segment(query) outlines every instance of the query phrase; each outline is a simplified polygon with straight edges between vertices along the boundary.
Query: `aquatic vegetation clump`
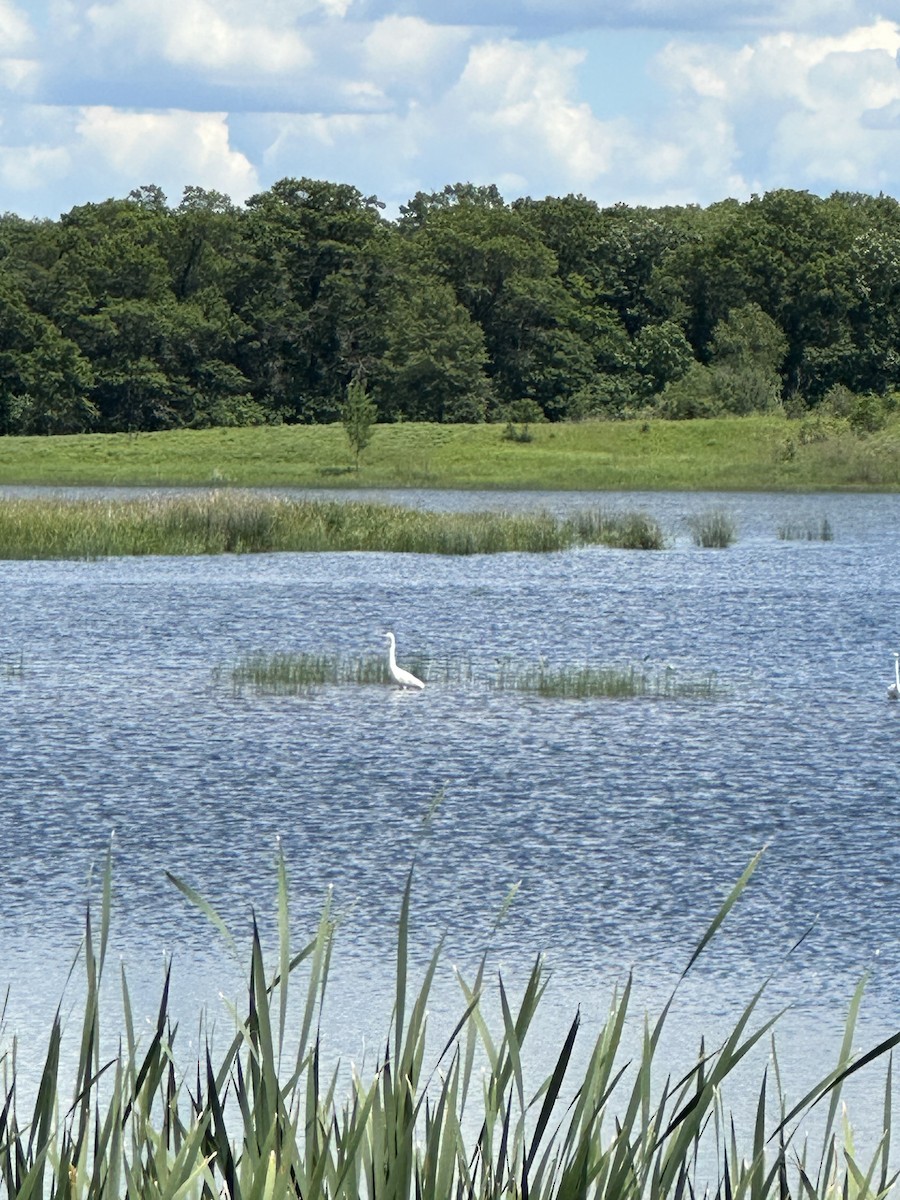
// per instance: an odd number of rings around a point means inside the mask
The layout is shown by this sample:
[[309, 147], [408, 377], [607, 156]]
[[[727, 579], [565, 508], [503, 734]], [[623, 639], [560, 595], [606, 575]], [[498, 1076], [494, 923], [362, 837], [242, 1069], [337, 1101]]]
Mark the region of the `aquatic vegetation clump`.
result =
[[365, 684], [386, 684], [390, 682], [386, 661], [372, 658], [347, 658], [337, 654], [300, 653], [255, 654], [247, 656], [231, 669], [230, 678], [235, 689], [239, 691], [246, 687], [258, 692], [283, 695], [307, 693], [327, 685]]
[[14, 679], [23, 678], [25, 673], [24, 658], [24, 651], [21, 651], [17, 659], [9, 659], [3, 662], [0, 670], [6, 679]]
[[524, 666], [511, 663], [499, 664], [493, 685], [497, 690], [527, 692], [550, 698], [595, 698], [628, 699], [637, 698], [714, 700], [720, 695], [717, 676], [712, 672], [696, 677], [681, 677], [671, 666], [657, 671], [650, 671], [634, 666], [595, 666], [553, 667], [542, 660], [535, 664]]
[[650, 550], [663, 550], [666, 545], [666, 538], [658, 522], [652, 517], [640, 511], [610, 512], [598, 510], [579, 514], [568, 519], [574, 529], [577, 540], [582, 543], [599, 543], [611, 548]]
[[[681, 983], [713, 939], [754, 872], [758, 855], [723, 902], [657, 1018], [644, 1017], [644, 1036], [636, 1053], [627, 1036], [633, 981], [614, 991], [605, 1020], [584, 1053], [575, 1052], [584, 1021], [576, 1012], [547, 1073], [535, 1076], [529, 1053], [541, 1037], [541, 1005], [548, 981], [541, 957], [514, 996], [500, 974], [490, 986], [486, 951], [470, 980], [457, 971], [461, 1008], [451, 1032], [437, 1043], [427, 1035], [428, 1009], [441, 956], [439, 945], [414, 984], [410, 963], [411, 874], [403, 892], [396, 940], [393, 1014], [374, 1065], [346, 1070], [330, 1062], [321, 1036], [337, 927], [329, 900], [311, 938], [294, 948], [285, 863], [278, 861], [277, 936], [271, 963], [254, 919], [250, 949], [246, 1006], [236, 1007], [217, 1047], [205, 1022], [196, 1048], [185, 1062], [170, 1009], [171, 963], [155, 1021], [143, 1035], [132, 1008], [124, 970], [121, 979], [122, 1030], [112, 1054], [101, 1049], [101, 1001], [110, 927], [111, 872], [108, 859], [98, 927], [89, 912], [83, 944], [84, 996], [77, 1060], [68, 1072], [62, 1049], [64, 1020], [57, 1010], [36, 1095], [29, 1104], [20, 1065], [34, 1054], [25, 1044], [4, 1057], [0, 1113], [0, 1181], [7, 1196], [66, 1200], [150, 1196], [166, 1200], [288, 1200], [524, 1200], [678, 1200], [698, 1196], [882, 1200], [896, 1181], [889, 1167], [892, 1071], [887, 1067], [883, 1132], [870, 1163], [859, 1159], [848, 1131], [841, 1147], [835, 1126], [844, 1080], [900, 1044], [898, 1032], [854, 1061], [851, 1050], [862, 987], [854, 995], [837, 1064], [793, 1106], [781, 1091], [776, 1058], [773, 1088], [763, 1070], [752, 1133], [743, 1145], [724, 1097], [736, 1070], [771, 1037], [778, 1018], [757, 1016], [761, 988], [715, 1050], [702, 1038], [696, 1060], [679, 1079], [661, 1059], [665, 1025]], [[171, 884], [200, 909], [233, 949], [235, 940], [217, 912], [185, 882], [169, 874]], [[825, 1100], [821, 1155], [812, 1152], [805, 1127], [810, 1110]]]
[[650, 518], [628, 513], [614, 517], [579, 517], [562, 520], [546, 512], [528, 513], [489, 512], [451, 513], [351, 500], [295, 499], [235, 491], [203, 492], [125, 500], [48, 498], [0, 499], [0, 559], [85, 558], [138, 555], [201, 555], [226, 553], [364, 551], [466, 555], [510, 552], [545, 553], [583, 545], [604, 545], [644, 549], [662, 546], [662, 535]]
[[[291, 695], [310, 694], [326, 686], [369, 685], [388, 685], [392, 683], [386, 655], [372, 656], [348, 656], [337, 653], [310, 653], [302, 652], [272, 653], [257, 652], [247, 655], [231, 668], [228, 677], [234, 689], [239, 692], [246, 687], [259, 694]], [[413, 653], [407, 660], [413, 673], [430, 683], [466, 683], [473, 679], [472, 663], [467, 658], [439, 657]], [[224, 674], [220, 669], [216, 675], [220, 680]]]
[[830, 522], [826, 516], [819, 520], [787, 520], [778, 525], [777, 533], [779, 540], [798, 540], [830, 542], [834, 540], [834, 533]]
[[[501, 692], [526, 692], [549, 698], [644, 698], [674, 700], [692, 699], [715, 700], [721, 694], [717, 675], [713, 671], [698, 675], [682, 675], [670, 666], [652, 672], [643, 667], [586, 665], [554, 667], [544, 661], [523, 665], [506, 660], [479, 670], [469, 657], [450, 656], [436, 657], [414, 652], [407, 660], [413, 673], [430, 684], [478, 686]], [[217, 669], [216, 679], [228, 678], [236, 693], [248, 688], [257, 694], [308, 695], [328, 686], [364, 685], [391, 685], [386, 656], [366, 657], [304, 652], [282, 653], [255, 652], [244, 657], [227, 672]]]
[[728, 548], [737, 540], [737, 527], [731, 514], [723, 509], [715, 509], [708, 512], [691, 516], [687, 522], [694, 544], [703, 548]]

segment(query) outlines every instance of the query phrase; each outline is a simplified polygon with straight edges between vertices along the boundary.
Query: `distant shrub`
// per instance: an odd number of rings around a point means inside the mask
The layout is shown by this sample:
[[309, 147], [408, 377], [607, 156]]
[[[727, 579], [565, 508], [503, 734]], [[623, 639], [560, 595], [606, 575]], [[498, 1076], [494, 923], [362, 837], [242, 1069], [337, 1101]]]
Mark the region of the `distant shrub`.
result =
[[861, 434], [876, 432], [885, 426], [889, 412], [893, 410], [893, 400], [884, 398], [872, 392], [856, 393], [843, 384], [835, 384], [826, 393], [820, 405], [820, 412], [845, 422], [854, 433]]
[[611, 420], [616, 419], [625, 419], [630, 416], [636, 402], [635, 392], [628, 377], [624, 375], [599, 374], [588, 383], [575, 390], [567, 400], [564, 411], [565, 419], [574, 421], [596, 418]]
[[721, 411], [738, 415], [745, 415], [755, 412], [769, 412], [777, 408], [780, 402], [780, 379], [774, 371], [766, 370], [754, 363], [740, 363], [735, 365], [725, 364], [711, 367], [713, 392], [718, 401]]
[[528, 397], [524, 397], [508, 404], [504, 411], [506, 423], [502, 437], [506, 440], [522, 443], [527, 443], [533, 441], [532, 425], [544, 421], [545, 417], [543, 411], [536, 401]]
[[799, 420], [808, 414], [809, 408], [804, 398], [799, 391], [794, 390], [784, 398], [782, 405], [783, 410], [786, 417], [791, 420]]
[[722, 411], [721, 402], [715, 391], [713, 372], [708, 366], [695, 362], [684, 376], [666, 385], [657, 402], [657, 410], [660, 417], [671, 420], [682, 420], [718, 416]]
[[855, 393], [848, 387], [842, 384], [834, 384], [826, 392], [819, 407], [819, 411], [835, 417], [848, 419], [854, 407], [857, 397]]
[[858, 397], [849, 417], [850, 426], [856, 433], [872, 433], [884, 428], [887, 422], [887, 414], [884, 403], [880, 397], [872, 393], [868, 393]]
[[810, 445], [827, 441], [831, 438], [847, 433], [850, 427], [846, 418], [834, 414], [827, 410], [816, 410], [801, 419], [798, 426], [796, 437], [799, 445]]

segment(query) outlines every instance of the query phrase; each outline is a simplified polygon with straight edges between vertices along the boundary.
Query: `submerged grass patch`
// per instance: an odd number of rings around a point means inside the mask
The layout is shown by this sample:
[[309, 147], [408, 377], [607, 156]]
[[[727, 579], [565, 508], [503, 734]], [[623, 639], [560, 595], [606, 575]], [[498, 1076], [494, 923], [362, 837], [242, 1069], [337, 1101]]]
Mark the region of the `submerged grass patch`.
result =
[[[385, 654], [379, 657], [345, 656], [337, 653], [315, 654], [305, 652], [268, 654], [258, 651], [245, 657], [231, 669], [229, 679], [236, 691], [249, 687], [254, 692], [280, 695], [301, 694], [316, 691], [325, 686], [356, 685], [387, 685], [392, 683]], [[472, 669], [469, 661], [435, 658], [425, 655], [410, 654], [403, 663], [413, 674], [430, 682], [452, 683], [472, 680]]]
[[592, 698], [716, 699], [720, 692], [715, 673], [683, 678], [670, 666], [654, 672], [633, 666], [597, 666], [553, 667], [541, 661], [537, 664], [524, 667], [512, 664], [502, 664], [493, 685], [499, 690], [527, 692], [547, 697]]
[[[479, 669], [469, 658], [437, 657], [412, 653], [403, 664], [427, 684], [464, 684], [498, 691], [531, 693], [549, 698], [630, 698], [715, 700], [721, 695], [717, 676], [711, 672], [695, 676], [682, 676], [671, 666], [653, 672], [642, 667], [589, 665], [554, 667], [542, 661], [527, 666], [506, 661]], [[242, 658], [227, 676], [237, 693], [247, 688], [261, 694], [290, 695], [310, 694], [327, 685], [391, 685], [386, 657], [360, 657], [329, 654], [256, 652]], [[227, 677], [221, 669], [217, 678]]]
[[828, 542], [834, 540], [834, 533], [828, 517], [824, 517], [820, 520], [788, 520], [781, 523], [776, 530], [779, 540], [821, 541]]
[[[150, 1196], [164, 1200], [523, 1200], [671, 1200], [707, 1195], [746, 1200], [881, 1200], [895, 1182], [890, 1167], [891, 1069], [886, 1069], [884, 1134], [870, 1163], [858, 1159], [849, 1134], [840, 1145], [835, 1127], [844, 1079], [900, 1043], [896, 1033], [856, 1061], [850, 1056], [861, 990], [853, 997], [842, 1049], [834, 1068], [794, 1104], [762, 1072], [753, 1132], [742, 1141], [724, 1099], [734, 1071], [755, 1048], [764, 1047], [777, 1020], [757, 1016], [758, 992], [717, 1048], [702, 1040], [696, 1060], [679, 1079], [661, 1059], [661, 1037], [681, 980], [656, 1019], [647, 1018], [638, 1052], [626, 1043], [633, 982], [613, 993], [606, 1019], [581, 1053], [582, 1017], [575, 1013], [548, 1075], [535, 1078], [529, 1052], [541, 1038], [540, 1013], [548, 978], [539, 957], [518, 996], [510, 993], [501, 975], [491, 983], [485, 951], [471, 979], [458, 972], [459, 1016], [447, 1040], [428, 1037], [428, 1007], [441, 952], [439, 946], [415, 983], [410, 961], [411, 877], [406, 880], [397, 927], [394, 1010], [375, 1065], [352, 1070], [348, 1084], [327, 1057], [320, 1033], [327, 1008], [336, 922], [327, 903], [316, 930], [298, 949], [292, 943], [286, 869], [278, 862], [277, 943], [270, 957], [254, 920], [246, 999], [217, 1047], [206, 1024], [199, 1049], [184, 1056], [169, 1009], [170, 965], [154, 1027], [141, 1033], [122, 971], [123, 1028], [110, 1054], [101, 1035], [101, 988], [110, 931], [110, 869], [107, 863], [99, 923], [88, 918], [83, 946], [85, 996], [73, 1071], [64, 1068], [62, 1004], [54, 1019], [40, 1083], [32, 1103], [18, 1085], [21, 1063], [35, 1054], [24, 1044], [5, 1058], [0, 1111], [0, 1179], [9, 1197], [87, 1200]], [[710, 944], [752, 875], [758, 855], [723, 902], [686, 966], [682, 980]], [[234, 945], [222, 919], [187, 883], [169, 878]], [[821, 1152], [812, 1150], [803, 1123], [820, 1101], [824, 1127]]]
[[24, 677], [25, 670], [24, 663], [24, 652], [20, 652], [18, 658], [5, 660], [0, 667], [0, 670], [5, 678], [10, 679]]
[[295, 500], [257, 494], [227, 491], [130, 500], [29, 498], [0, 500], [0, 558], [91, 558], [148, 554], [189, 555], [283, 551], [380, 551], [462, 555], [507, 552], [546, 552], [593, 544], [655, 548], [663, 541], [653, 533], [654, 522], [638, 514], [603, 515], [558, 519], [548, 513], [514, 514], [500, 512], [446, 513], [357, 501]]
[[246, 657], [231, 670], [230, 679], [237, 691], [248, 686], [255, 691], [276, 694], [296, 694], [317, 689], [326, 685], [353, 684], [387, 684], [390, 680], [386, 662], [369, 658], [346, 659], [338, 655], [300, 653], [296, 654], [280, 653], [270, 655], [256, 653]]

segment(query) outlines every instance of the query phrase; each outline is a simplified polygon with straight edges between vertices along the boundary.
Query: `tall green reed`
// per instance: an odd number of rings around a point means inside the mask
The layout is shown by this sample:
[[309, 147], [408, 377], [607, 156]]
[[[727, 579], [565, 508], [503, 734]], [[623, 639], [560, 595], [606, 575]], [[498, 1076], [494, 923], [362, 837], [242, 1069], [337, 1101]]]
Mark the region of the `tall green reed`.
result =
[[704, 548], [727, 548], [737, 540], [737, 527], [733, 517], [725, 509], [713, 509], [708, 512], [697, 514], [688, 518], [688, 525], [694, 545]]
[[[527, 1200], [687, 1200], [704, 1192], [703, 1152], [709, 1149], [719, 1175], [710, 1185], [721, 1200], [879, 1200], [890, 1192], [891, 1054], [900, 1032], [856, 1059], [850, 1055], [862, 988], [855, 994], [836, 1067], [791, 1107], [779, 1089], [777, 1117], [770, 1118], [766, 1075], [759, 1088], [752, 1140], [742, 1146], [724, 1101], [724, 1088], [740, 1064], [770, 1037], [777, 1018], [757, 1019], [760, 988], [716, 1050], [702, 1044], [696, 1064], [675, 1080], [660, 1061], [662, 1033], [682, 982], [714, 938], [757, 867], [758, 854], [722, 903], [656, 1020], [645, 1019], [641, 1048], [633, 1057], [627, 1035], [633, 980], [616, 993], [583, 1068], [573, 1068], [582, 1021], [576, 1013], [548, 1074], [533, 1083], [526, 1050], [540, 1033], [539, 1011], [548, 980], [539, 957], [516, 1001], [497, 975], [498, 1023], [489, 1026], [486, 953], [470, 982], [459, 976], [462, 999], [458, 1021], [435, 1048], [428, 1036], [428, 1005], [441, 953], [439, 944], [414, 983], [410, 947], [412, 871], [403, 890], [397, 934], [393, 1012], [382, 1055], [366, 1074], [354, 1068], [344, 1091], [340, 1066], [327, 1066], [321, 1036], [336, 927], [329, 898], [313, 935], [296, 951], [291, 944], [287, 873], [282, 859], [277, 866], [277, 945], [267, 957], [258, 925], [253, 921], [246, 1005], [234, 1011], [234, 1030], [223, 1050], [207, 1039], [195, 1061], [179, 1062], [169, 1010], [170, 975], [166, 977], [155, 1026], [146, 1041], [137, 1038], [124, 972], [121, 981], [125, 1026], [114, 1054], [101, 1050], [100, 995], [110, 929], [111, 869], [107, 860], [98, 930], [88, 913], [82, 954], [85, 994], [78, 1061], [68, 1088], [60, 1050], [63, 1023], [57, 1012], [35, 1100], [20, 1119], [15, 1056], [7, 1062], [0, 1122], [0, 1184], [9, 1197], [98, 1198], [126, 1197], [339, 1200]], [[840, 1143], [834, 1128], [844, 1081], [883, 1056], [888, 1058], [883, 1138], [871, 1162], [859, 1161], [848, 1133]], [[821, 1156], [793, 1144], [799, 1120], [828, 1102]], [[171, 882], [233, 943], [217, 912], [185, 882], [170, 875]]]
[[781, 522], [776, 529], [779, 540], [799, 540], [831, 542], [834, 538], [834, 532], [828, 517], [823, 517], [820, 521], [793, 519]]
[[[715, 700], [721, 692], [717, 676], [711, 672], [693, 676], [680, 674], [670, 667], [654, 671], [634, 666], [605, 666], [589, 665], [553, 667], [542, 659], [536, 664], [523, 665], [505, 659], [488, 668], [479, 667], [466, 657], [434, 657], [420, 653], [407, 658], [411, 671], [428, 684], [483, 686], [495, 691], [532, 693], [548, 698], [610, 698], [694, 699]], [[227, 672], [218, 669], [216, 679], [228, 678], [238, 694], [246, 687], [260, 694], [289, 695], [311, 694], [326, 686], [361, 685], [391, 685], [385, 654], [377, 658], [301, 652], [268, 654], [259, 651], [246, 656]]]
[[602, 510], [581, 512], [568, 519], [579, 542], [587, 544], [600, 543], [612, 548], [629, 549], [660, 550], [666, 547], [666, 538], [658, 522], [647, 514], [640, 512], [609, 512]]
[[[386, 653], [379, 656], [347, 656], [339, 653], [279, 652], [269, 654], [259, 651], [245, 656], [227, 673], [220, 668], [216, 673], [218, 679], [228, 678], [236, 692], [241, 692], [246, 687], [257, 693], [281, 695], [299, 695], [313, 693], [326, 686], [365, 685], [389, 685], [393, 682], [389, 673]], [[472, 663], [466, 658], [439, 657], [414, 652], [404, 659], [412, 673], [432, 683], [467, 683], [473, 679]]]
[[527, 692], [550, 698], [587, 698], [716, 699], [720, 691], [717, 675], [711, 672], [697, 677], [681, 677], [671, 666], [654, 671], [634, 666], [598, 666], [590, 665], [554, 667], [542, 659], [536, 664], [524, 666], [509, 662], [499, 663], [493, 685], [497, 690]]
[[131, 500], [30, 498], [0, 500], [0, 558], [89, 558], [148, 554], [189, 555], [283, 551], [373, 551], [469, 555], [517, 551], [531, 553], [557, 551], [580, 545], [602, 544], [654, 549], [663, 544], [661, 534], [650, 519], [634, 513], [611, 517], [589, 514], [561, 520], [547, 513], [515, 514], [500, 512], [445, 513], [356, 501], [297, 500], [243, 492], [201, 492]]

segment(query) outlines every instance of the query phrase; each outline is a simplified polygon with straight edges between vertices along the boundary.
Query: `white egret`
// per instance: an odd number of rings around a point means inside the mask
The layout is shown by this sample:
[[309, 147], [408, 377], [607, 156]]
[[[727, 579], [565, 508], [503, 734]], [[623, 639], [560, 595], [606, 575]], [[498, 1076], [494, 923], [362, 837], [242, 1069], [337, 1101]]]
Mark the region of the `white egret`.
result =
[[392, 677], [402, 688], [424, 689], [425, 683], [411, 673], [397, 666], [395, 651], [396, 644], [393, 632], [386, 632], [385, 636], [389, 643], [389, 670]]
[[900, 652], [894, 652], [895, 666], [895, 682], [888, 687], [887, 692], [888, 698], [895, 700], [900, 699]]

